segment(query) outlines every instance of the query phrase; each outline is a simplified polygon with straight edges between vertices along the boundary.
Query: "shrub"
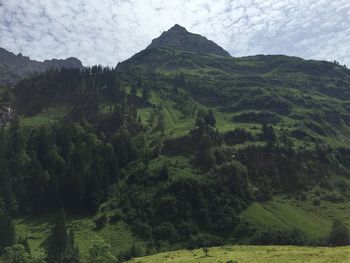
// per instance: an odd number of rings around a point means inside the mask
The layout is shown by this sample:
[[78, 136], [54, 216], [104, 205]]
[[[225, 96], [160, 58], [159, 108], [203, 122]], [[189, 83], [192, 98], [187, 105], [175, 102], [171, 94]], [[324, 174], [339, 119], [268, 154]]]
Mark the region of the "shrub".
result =
[[320, 206], [320, 200], [318, 199], [314, 199], [313, 201], [313, 205], [316, 206]]
[[188, 240], [187, 248], [189, 249], [193, 249], [201, 247], [209, 247], [221, 245], [223, 244], [223, 240], [220, 238], [216, 236], [208, 234], [199, 234], [201, 235], [191, 236], [189, 242]]
[[162, 223], [153, 229], [153, 233], [155, 238], [158, 240], [167, 240], [172, 243], [176, 243], [178, 240], [179, 239], [179, 235], [175, 228], [173, 224], [169, 222], [166, 222]]
[[323, 200], [324, 200], [334, 203], [339, 203], [344, 201], [344, 197], [343, 197], [339, 195], [331, 194], [327, 194], [329, 195], [325, 195], [320, 198]]
[[348, 245], [350, 240], [349, 235], [349, 231], [345, 224], [339, 220], [335, 219], [333, 222], [333, 223], [330, 234], [329, 233], [328, 243], [333, 246], [343, 246]]
[[122, 219], [123, 215], [122, 211], [118, 210], [116, 210], [110, 215], [110, 219], [109, 217], [111, 223], [116, 223], [120, 221]]
[[93, 240], [89, 249], [87, 261], [87, 263], [106, 263], [104, 262], [116, 263], [117, 261], [116, 257], [111, 253], [110, 249], [111, 249], [110, 245], [106, 243], [102, 240]]
[[204, 253], [207, 258], [209, 251], [210, 250], [206, 247], [203, 247], [205, 248], [202, 248]]
[[137, 219], [133, 221], [132, 226], [134, 231], [139, 235], [147, 239], [151, 237], [152, 231], [152, 227], [146, 222], [144, 222], [138, 219]]
[[94, 220], [95, 225], [96, 229], [100, 229], [104, 227], [105, 226], [107, 222], [107, 218], [105, 214], [101, 214], [97, 216]]
[[132, 257], [141, 257], [145, 255], [145, 251], [144, 248], [134, 243], [133, 243], [132, 247], [130, 249], [130, 253]]
[[303, 201], [307, 201], [307, 197], [306, 194], [302, 194], [300, 198], [302, 202]]
[[24, 246], [20, 244], [17, 244], [11, 247], [6, 247], [4, 250], [3, 257], [2, 255], [3, 261], [3, 262], [10, 263], [29, 263], [31, 262], [31, 258], [29, 252], [28, 254]]
[[250, 243], [257, 245], [304, 245], [308, 242], [307, 239], [303, 233], [296, 229], [291, 229], [283, 228], [281, 229], [270, 229], [261, 231], [257, 231], [252, 237]]
[[131, 251], [129, 248], [128, 250], [122, 251], [119, 253], [118, 257], [118, 261], [121, 262], [127, 261], [132, 259]]

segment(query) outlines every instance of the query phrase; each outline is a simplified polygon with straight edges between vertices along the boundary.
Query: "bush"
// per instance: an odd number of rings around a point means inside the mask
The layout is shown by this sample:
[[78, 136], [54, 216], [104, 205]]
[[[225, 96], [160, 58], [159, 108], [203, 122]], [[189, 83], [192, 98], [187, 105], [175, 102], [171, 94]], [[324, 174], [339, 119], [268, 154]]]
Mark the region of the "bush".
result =
[[329, 195], [325, 195], [320, 198], [323, 200], [328, 201], [334, 203], [339, 203], [344, 202], [344, 197], [343, 197], [339, 195], [331, 194], [327, 194]]
[[316, 206], [320, 206], [320, 200], [318, 199], [314, 199], [313, 201], [313, 205]]
[[130, 249], [124, 251], [122, 251], [119, 253], [118, 258], [118, 262], [122, 262], [127, 261], [132, 259], [132, 257]]
[[307, 202], [307, 198], [306, 194], [302, 194], [300, 198], [300, 200], [305, 202], [306, 200]]
[[261, 231], [257, 231], [252, 237], [250, 243], [256, 245], [304, 245], [308, 243], [307, 239], [303, 233], [296, 229], [289, 229], [285, 228], [287, 229], [270, 229]]
[[116, 210], [110, 215], [110, 219], [109, 217], [111, 223], [116, 223], [120, 221], [122, 219], [123, 215], [122, 211], [118, 210]]
[[265, 123], [274, 124], [278, 123], [281, 119], [281, 118], [278, 114], [271, 112], [265, 111], [259, 112], [261, 111], [250, 111], [248, 112], [240, 113], [236, 115], [234, 115], [232, 119], [234, 122], [253, 123]]
[[233, 236], [237, 238], [239, 240], [241, 240], [253, 235], [256, 230], [252, 225], [247, 222], [242, 221], [235, 227]]
[[187, 248], [189, 249], [193, 249], [203, 247], [207, 247], [218, 246], [223, 244], [223, 240], [220, 238], [216, 236], [208, 234], [199, 234], [201, 235], [191, 236], [189, 242], [188, 240]]
[[2, 255], [3, 262], [10, 263], [30, 263], [31, 261], [31, 259], [30, 254], [28, 254], [24, 246], [20, 244], [17, 244], [11, 247], [6, 247], [4, 250], [3, 257]]
[[350, 240], [349, 237], [349, 231], [345, 224], [339, 220], [335, 219], [332, 226], [331, 231], [329, 235], [328, 241], [329, 245], [336, 246], [343, 246], [348, 245]]
[[116, 257], [111, 253], [111, 249], [110, 245], [106, 243], [102, 240], [93, 240], [90, 247], [89, 248], [88, 254], [87, 263], [106, 263], [104, 262], [116, 263], [117, 261]]
[[144, 222], [138, 219], [137, 219], [133, 221], [132, 225], [133, 229], [136, 233], [142, 237], [147, 238], [147, 239], [151, 237], [152, 233], [152, 227], [146, 222]]
[[167, 240], [172, 243], [176, 243], [179, 239], [179, 235], [175, 228], [173, 224], [169, 222], [166, 222], [162, 223], [153, 229], [153, 233], [156, 240]]
[[100, 229], [104, 227], [105, 226], [107, 222], [107, 218], [105, 214], [101, 214], [97, 216], [94, 220], [95, 225], [96, 229]]
[[130, 249], [130, 253], [132, 257], [141, 257], [145, 255], [145, 251], [144, 248], [138, 245], [137, 245], [134, 243]]

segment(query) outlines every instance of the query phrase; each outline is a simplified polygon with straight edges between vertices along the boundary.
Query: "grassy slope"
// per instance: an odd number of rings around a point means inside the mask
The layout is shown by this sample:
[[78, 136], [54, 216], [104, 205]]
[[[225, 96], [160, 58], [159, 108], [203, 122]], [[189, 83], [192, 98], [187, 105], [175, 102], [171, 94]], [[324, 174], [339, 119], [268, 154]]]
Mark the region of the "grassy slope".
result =
[[[75, 240], [78, 245], [83, 259], [85, 259], [88, 254], [88, 250], [92, 240], [97, 239], [102, 239], [111, 245], [112, 253], [116, 255], [121, 251], [125, 251], [131, 247], [133, 243], [141, 244], [142, 242], [134, 236], [129, 228], [125, 223], [121, 222], [106, 225], [103, 229], [97, 230], [94, 229], [94, 223], [92, 219], [88, 217], [80, 217], [68, 216], [68, 226], [73, 228], [75, 231]], [[29, 244], [33, 255], [43, 254], [44, 250], [42, 244], [46, 239], [50, 232], [52, 225], [53, 219], [51, 215], [45, 215], [47, 216], [24, 218], [15, 220], [16, 232], [17, 236], [28, 237]]]
[[297, 247], [289, 246], [226, 246], [224, 247], [218, 247], [210, 248], [208, 257], [206, 257], [201, 249], [197, 250], [185, 250], [163, 253], [156, 255], [133, 259], [131, 262], [136, 263], [162, 263], [169, 262], [176, 263], [223, 262], [230, 262], [230, 260], [240, 263], [303, 263], [327, 263], [331, 262], [336, 263], [350, 262], [350, 247], [328, 248]]
[[296, 228], [303, 232], [311, 239], [325, 238], [329, 233], [332, 221], [335, 218], [342, 220], [346, 224], [350, 227], [350, 216], [349, 212], [350, 206], [350, 202], [348, 201], [337, 203], [333, 203], [322, 200], [320, 206], [313, 205], [311, 200], [304, 201], [283, 199], [280, 197], [275, 197], [273, 200], [262, 204], [254, 203], [246, 210], [240, 214], [242, 220], [250, 223], [258, 229], [281, 228]]
[[45, 108], [43, 111], [38, 114], [34, 116], [21, 118], [21, 125], [26, 128], [36, 127], [46, 125], [52, 125], [61, 120], [69, 111], [69, 109], [65, 107], [48, 107], [50, 108]]
[[300, 207], [294, 206], [287, 202], [283, 202], [274, 200], [263, 204], [254, 203], [245, 211], [241, 215], [241, 219], [250, 223], [259, 229], [280, 228], [297, 228], [306, 234], [309, 238], [314, 239], [325, 237], [329, 233], [331, 222], [323, 217], [319, 217], [314, 213]]

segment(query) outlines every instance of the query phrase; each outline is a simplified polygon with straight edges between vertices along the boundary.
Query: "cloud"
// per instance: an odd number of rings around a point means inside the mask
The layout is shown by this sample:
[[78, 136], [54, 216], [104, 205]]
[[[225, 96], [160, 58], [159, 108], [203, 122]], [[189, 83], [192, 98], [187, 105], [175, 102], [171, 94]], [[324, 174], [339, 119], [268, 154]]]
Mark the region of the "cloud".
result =
[[350, 0], [306, 0], [302, 1], [288, 0], [203, 0], [106, 0], [102, 1], [90, 0], [63, 0], [59, 1], [41, 0], [0, 0], [0, 46], [16, 53], [20, 52], [34, 59], [41, 60], [52, 58], [63, 58], [74, 56], [82, 60], [85, 65], [101, 64], [114, 66], [119, 61], [126, 59], [135, 53], [145, 48], [153, 39], [176, 23], [184, 26], [190, 31], [201, 34], [216, 42], [235, 56], [244, 56], [258, 54], [285, 54], [311, 59], [335, 60], [350, 65]]

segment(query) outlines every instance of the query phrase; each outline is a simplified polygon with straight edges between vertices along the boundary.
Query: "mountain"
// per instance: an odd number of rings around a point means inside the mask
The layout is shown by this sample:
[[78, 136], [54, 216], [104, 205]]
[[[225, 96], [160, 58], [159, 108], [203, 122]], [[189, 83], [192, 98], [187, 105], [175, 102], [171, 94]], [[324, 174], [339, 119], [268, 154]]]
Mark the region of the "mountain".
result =
[[5, 129], [0, 129], [0, 145], [5, 145], [0, 161], [6, 166], [0, 182], [0, 196], [5, 200], [6, 208], [14, 217], [33, 216], [26, 220], [15, 220], [20, 236], [34, 236], [36, 240], [28, 239], [36, 254], [47, 235], [47, 214], [62, 206], [75, 216], [70, 221], [77, 233], [77, 243], [82, 252], [82, 258], [87, 257], [88, 245], [86, 241], [98, 236], [112, 245], [112, 252], [122, 260], [142, 254], [136, 246], [141, 246], [152, 252], [172, 249], [217, 246], [234, 243], [257, 244], [327, 245], [333, 219], [339, 219], [349, 226], [350, 189], [350, 71], [346, 67], [333, 63], [279, 55], [260, 55], [238, 58], [193, 48], [193, 39], [206, 39], [188, 32], [179, 26], [175, 26], [157, 39], [148, 47], [112, 69], [95, 66], [82, 71], [70, 69], [39, 74], [18, 83], [13, 88], [0, 91], [17, 116]]
[[62, 59], [58, 60], [57, 59], [47, 60], [40, 62], [31, 59], [21, 54], [16, 55], [0, 47], [0, 85], [11, 86], [15, 84], [21, 80], [35, 73], [41, 73], [46, 71], [51, 68], [57, 68], [55, 69], [66, 68], [75, 68], [82, 69], [83, 67], [81, 61], [76, 58], [71, 57], [63, 60]]
[[151, 44], [146, 49], [158, 49], [164, 47], [173, 48], [182, 50], [192, 52], [199, 54], [208, 54], [220, 56], [230, 57], [229, 53], [215, 43], [200, 35], [188, 32], [185, 28], [177, 24], [167, 31], [162, 33], [161, 36], [153, 40]]

